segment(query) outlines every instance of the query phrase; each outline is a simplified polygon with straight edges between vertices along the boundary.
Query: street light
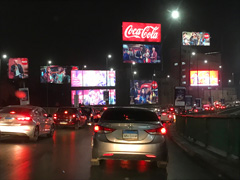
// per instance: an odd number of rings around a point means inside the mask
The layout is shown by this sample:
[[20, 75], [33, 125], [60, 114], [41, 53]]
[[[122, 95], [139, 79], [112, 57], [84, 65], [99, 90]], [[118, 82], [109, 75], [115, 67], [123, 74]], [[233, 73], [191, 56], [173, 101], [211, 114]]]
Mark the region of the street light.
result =
[[52, 63], [52, 61], [50, 59], [48, 62], [48, 65], [51, 65]]
[[114, 69], [112, 68], [110, 68], [110, 71], [114, 71]]
[[109, 54], [108, 55], [106, 58], [106, 71], [108, 68], [108, 60], [112, 58], [112, 56], [113, 55]]
[[192, 55], [195, 56], [196, 54], [196, 52], [192, 52]]
[[[49, 114], [48, 101], [48, 82], [46, 82], [47, 83], [46, 87], [47, 85], [47, 110]], [[47, 67], [46, 71], [48, 68], [48, 66], [52, 64], [52, 62], [53, 61], [49, 60], [47, 62]], [[50, 74], [46, 74], [49, 76], [50, 76]], [[47, 81], [48, 81], [48, 77], [47, 76]]]
[[207, 63], [209, 62], [206, 60], [204, 60], [205, 65]]
[[178, 62], [179, 66], [179, 86], [181, 86], [181, 78], [182, 80], [181, 76], [182, 72], [180, 71], [182, 70], [181, 66], [182, 68], [181, 63], [182, 65], [181, 60], [181, 53], [182, 49], [181, 51], [182, 42], [181, 37], [182, 39], [182, 34], [181, 30], [182, 31], [180, 14], [178, 10], [173, 10], [171, 13], [172, 18], [176, 20], [179, 20], [180, 25], [179, 30], [180, 28], [180, 34], [179, 43], [180, 47], [179, 60], [179, 64]]
[[167, 75], [167, 78], [170, 78], [170, 75]]
[[137, 73], [137, 71], [134, 71], [133, 74], [136, 75]]
[[5, 55], [4, 53], [2, 56], [3, 59], [6, 59], [7, 57], [6, 53]]

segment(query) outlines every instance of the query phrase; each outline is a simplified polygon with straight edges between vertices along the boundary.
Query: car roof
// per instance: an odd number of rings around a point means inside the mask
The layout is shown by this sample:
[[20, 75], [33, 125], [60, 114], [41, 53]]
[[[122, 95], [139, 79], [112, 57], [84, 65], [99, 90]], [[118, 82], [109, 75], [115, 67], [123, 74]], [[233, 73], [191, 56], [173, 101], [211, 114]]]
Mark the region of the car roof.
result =
[[[8, 105], [10, 106], [5, 106], [7, 107], [20, 108], [25, 108], [29, 109], [42, 108], [38, 106], [26, 105]], [[4, 107], [3, 106], [3, 108], [4, 108]]]

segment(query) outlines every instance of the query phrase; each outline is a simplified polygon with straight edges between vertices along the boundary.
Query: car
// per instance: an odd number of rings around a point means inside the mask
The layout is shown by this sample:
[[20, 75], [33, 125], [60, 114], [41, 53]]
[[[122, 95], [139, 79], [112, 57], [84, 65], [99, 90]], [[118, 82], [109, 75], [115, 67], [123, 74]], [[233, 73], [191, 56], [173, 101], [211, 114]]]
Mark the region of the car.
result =
[[144, 160], [148, 161], [153, 162], [160, 168], [166, 169], [168, 161], [168, 152], [166, 142], [166, 130], [161, 123], [155, 113], [149, 110], [143, 108], [123, 107], [111, 107], [104, 111], [100, 120], [98, 124], [94, 126], [94, 134], [92, 140], [92, 156], [91, 163], [93, 166], [100, 165], [101, 161], [109, 159], [118, 160]]
[[100, 111], [93, 107], [89, 106], [82, 106], [80, 107], [84, 115], [86, 115], [87, 119], [87, 122], [90, 123], [97, 123], [101, 116], [100, 113]]
[[161, 109], [163, 110], [159, 113], [159, 118], [162, 123], [171, 122], [171, 123], [175, 121], [174, 120], [175, 113], [169, 111], [165, 109]]
[[87, 117], [83, 114], [81, 109], [80, 108], [72, 107], [62, 107], [58, 108], [56, 113], [55, 113], [53, 117], [56, 127], [73, 127], [77, 130], [81, 127], [83, 127], [86, 123]]
[[54, 133], [55, 127], [54, 122], [51, 117], [51, 115], [47, 115], [46, 111], [42, 108], [37, 106], [31, 106], [11, 105], [9, 106], [3, 107], [0, 111], [0, 131], [2, 135], [9, 135], [24, 136], [29, 137], [30, 142], [31, 141], [37, 141], [39, 136], [41, 135], [45, 135], [45, 133], [48, 137], [52, 137]]

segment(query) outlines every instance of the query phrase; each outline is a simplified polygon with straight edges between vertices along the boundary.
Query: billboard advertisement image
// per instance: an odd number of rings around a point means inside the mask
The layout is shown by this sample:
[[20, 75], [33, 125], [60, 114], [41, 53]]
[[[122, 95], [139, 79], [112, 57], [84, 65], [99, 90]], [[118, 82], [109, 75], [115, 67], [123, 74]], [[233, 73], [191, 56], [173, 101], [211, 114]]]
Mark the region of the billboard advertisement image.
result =
[[40, 82], [43, 83], [48, 83], [59, 84], [70, 83], [70, 76], [71, 68], [64, 67], [55, 65], [50, 65], [52, 66], [41, 66], [40, 69]]
[[210, 46], [210, 34], [207, 32], [182, 32], [182, 45], [187, 46]]
[[8, 74], [9, 78], [10, 79], [23, 79], [28, 78], [28, 59], [26, 58], [11, 58], [10, 57], [8, 66], [9, 72]]
[[175, 106], [185, 106], [185, 100], [186, 88], [184, 87], [175, 87]]
[[161, 24], [150, 23], [146, 23], [128, 22], [123, 22], [122, 25], [122, 40], [125, 41], [130, 41], [147, 42], [161, 42]]
[[106, 101], [104, 99], [104, 91], [109, 91], [109, 104], [113, 105], [116, 104], [116, 90], [114, 89], [91, 89], [87, 90], [72, 90], [71, 92], [72, 104], [74, 104], [74, 96], [77, 95], [79, 96], [79, 104], [88, 105], [106, 105]]
[[198, 70], [193, 70], [191, 71], [190, 72], [190, 86], [218, 86], [219, 84], [218, 71], [216, 70], [208, 70], [210, 71], [206, 70], [202, 70], [196, 71]]
[[156, 81], [148, 80], [133, 80], [135, 81], [130, 81], [130, 103], [131, 105], [150, 104], [157, 104], [158, 102], [158, 85]]
[[71, 86], [74, 87], [102, 87], [111, 86], [115, 86], [116, 76], [116, 75], [115, 71], [94, 70], [78, 70], [76, 71], [71, 71]]
[[123, 44], [123, 62], [126, 63], [134, 63], [132, 62], [139, 63], [159, 63], [161, 62], [160, 58], [161, 50], [161, 46], [159, 45], [155, 45], [137, 44]]

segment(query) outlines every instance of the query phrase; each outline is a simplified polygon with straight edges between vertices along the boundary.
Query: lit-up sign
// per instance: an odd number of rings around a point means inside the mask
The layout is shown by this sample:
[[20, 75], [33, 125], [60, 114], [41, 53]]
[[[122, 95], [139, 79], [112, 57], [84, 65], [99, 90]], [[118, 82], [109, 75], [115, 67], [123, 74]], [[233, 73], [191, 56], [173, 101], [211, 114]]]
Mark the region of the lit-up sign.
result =
[[157, 104], [158, 102], [158, 85], [156, 81], [148, 80], [133, 80], [135, 81], [130, 81], [130, 104]]
[[130, 41], [147, 42], [161, 42], [161, 24], [149, 23], [145, 23], [127, 22], [123, 22], [122, 25], [122, 37], [123, 41]]
[[80, 103], [86, 105], [106, 105], [106, 101], [104, 99], [104, 91], [109, 91], [109, 104], [113, 105], [116, 104], [116, 90], [114, 89], [90, 89], [88, 90], [72, 90], [71, 92], [72, 104], [74, 104], [74, 96], [77, 95], [78, 95], [79, 104]]
[[196, 70], [192, 71], [190, 71], [190, 86], [217, 86], [219, 85], [218, 81], [219, 81], [218, 75], [218, 71], [216, 70], [205, 71], [201, 70], [198, 71]]
[[8, 63], [9, 69], [9, 79], [23, 79], [28, 78], [28, 59], [26, 58], [10, 58], [9, 61], [9, 65]]
[[98, 87], [115, 86], [115, 82], [116, 78], [115, 75], [115, 71], [94, 70], [78, 70], [74, 71], [75, 70], [71, 71], [71, 86], [74, 87]]
[[187, 46], [210, 46], [210, 34], [207, 32], [182, 32], [182, 45]]

